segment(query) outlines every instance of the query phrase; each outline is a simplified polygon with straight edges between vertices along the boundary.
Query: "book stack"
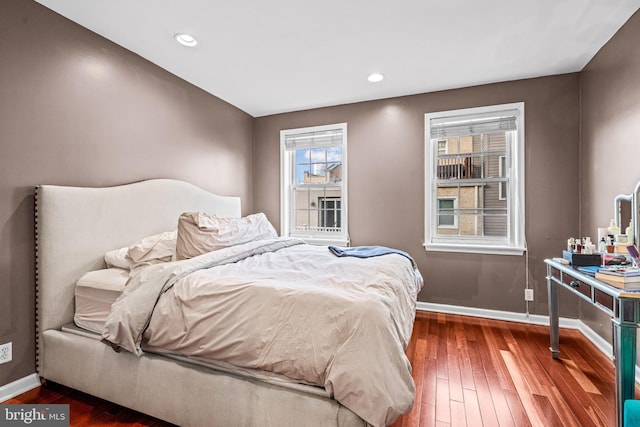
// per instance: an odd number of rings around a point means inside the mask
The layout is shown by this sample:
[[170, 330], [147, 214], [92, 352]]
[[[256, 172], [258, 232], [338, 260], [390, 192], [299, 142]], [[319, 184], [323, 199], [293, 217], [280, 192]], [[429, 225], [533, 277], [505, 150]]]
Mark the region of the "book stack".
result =
[[630, 290], [640, 290], [640, 270], [636, 267], [604, 267], [597, 270], [595, 278], [606, 283], [621, 289]]

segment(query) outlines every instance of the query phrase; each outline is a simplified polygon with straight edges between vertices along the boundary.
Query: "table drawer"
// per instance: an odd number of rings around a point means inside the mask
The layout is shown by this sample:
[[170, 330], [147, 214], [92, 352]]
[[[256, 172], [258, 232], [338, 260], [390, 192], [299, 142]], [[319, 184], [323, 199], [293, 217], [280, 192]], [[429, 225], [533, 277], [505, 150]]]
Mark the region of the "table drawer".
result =
[[594, 289], [594, 299], [596, 303], [609, 310], [614, 314], [614, 300], [613, 296], [605, 293], [598, 289]]
[[591, 286], [577, 279], [566, 274], [562, 274], [562, 282], [574, 290], [582, 294], [591, 300]]

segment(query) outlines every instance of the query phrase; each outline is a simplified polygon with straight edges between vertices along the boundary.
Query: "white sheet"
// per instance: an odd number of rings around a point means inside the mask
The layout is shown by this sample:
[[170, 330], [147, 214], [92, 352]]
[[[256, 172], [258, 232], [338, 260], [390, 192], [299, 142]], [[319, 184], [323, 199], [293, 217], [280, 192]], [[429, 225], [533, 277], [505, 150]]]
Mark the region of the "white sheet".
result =
[[111, 306], [121, 294], [129, 277], [129, 271], [124, 269], [116, 268], [108, 268], [89, 272], [83, 275], [76, 284], [75, 291], [75, 306], [74, 323], [79, 327], [96, 333], [101, 334], [105, 322], [111, 310]]

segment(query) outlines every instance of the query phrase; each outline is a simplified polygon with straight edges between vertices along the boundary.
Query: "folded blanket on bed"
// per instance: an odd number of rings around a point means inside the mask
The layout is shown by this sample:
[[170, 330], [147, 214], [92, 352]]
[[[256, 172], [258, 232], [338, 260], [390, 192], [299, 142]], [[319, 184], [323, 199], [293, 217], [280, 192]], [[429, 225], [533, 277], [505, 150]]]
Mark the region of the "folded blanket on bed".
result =
[[396, 249], [377, 245], [375, 246], [362, 246], [346, 248], [342, 248], [334, 246], [328, 246], [328, 249], [337, 256], [342, 257], [349, 256], [362, 258], [366, 258], [392, 254], [398, 254], [404, 256], [410, 260], [415, 269], [417, 266], [413, 258], [406, 252]]

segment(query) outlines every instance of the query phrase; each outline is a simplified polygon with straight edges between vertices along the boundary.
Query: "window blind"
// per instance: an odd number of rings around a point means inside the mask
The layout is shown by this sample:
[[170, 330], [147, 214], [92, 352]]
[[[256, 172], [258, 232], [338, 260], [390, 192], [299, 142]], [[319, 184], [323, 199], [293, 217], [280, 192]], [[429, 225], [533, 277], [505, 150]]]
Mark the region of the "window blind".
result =
[[322, 148], [342, 145], [343, 141], [343, 133], [341, 129], [332, 130], [317, 132], [312, 132], [301, 134], [292, 135], [285, 138], [285, 149], [288, 151], [311, 148]]
[[431, 134], [431, 139], [442, 139], [470, 135], [477, 135], [511, 131], [516, 131], [516, 119], [518, 114], [518, 110], [506, 110], [504, 111], [492, 112], [450, 117], [433, 118], [430, 122]]

